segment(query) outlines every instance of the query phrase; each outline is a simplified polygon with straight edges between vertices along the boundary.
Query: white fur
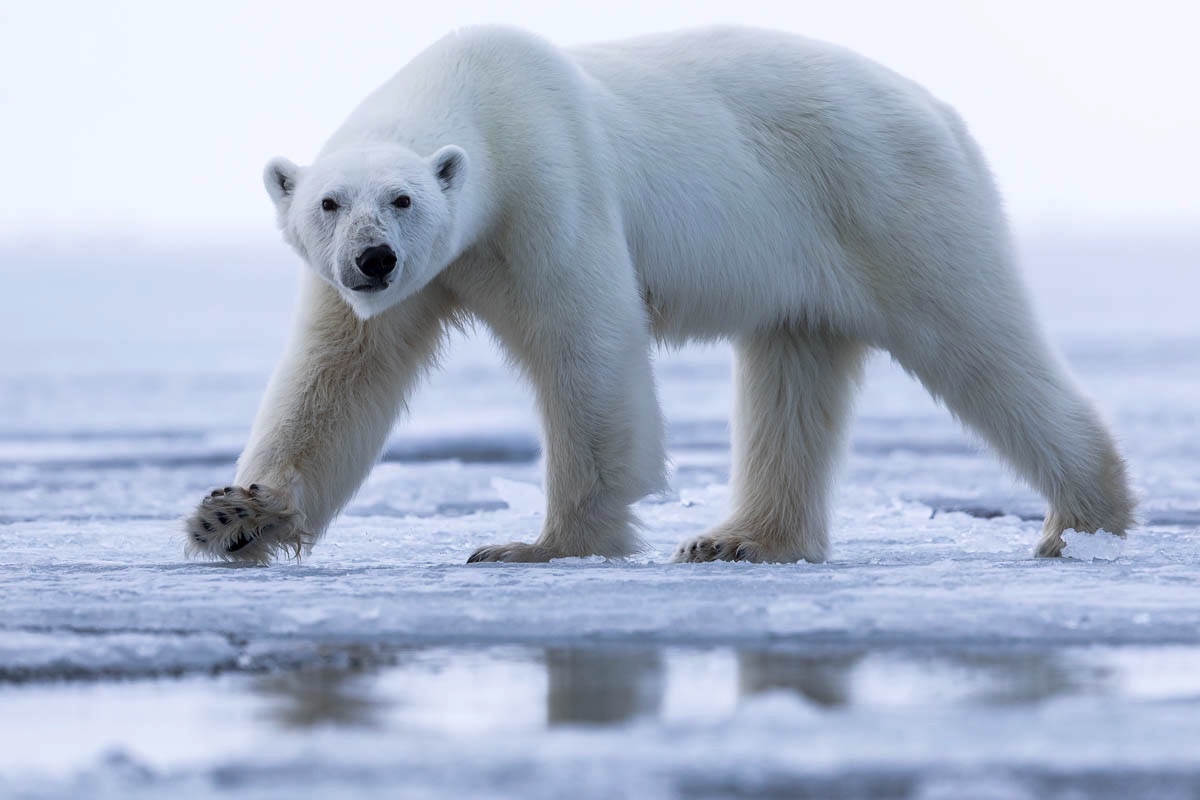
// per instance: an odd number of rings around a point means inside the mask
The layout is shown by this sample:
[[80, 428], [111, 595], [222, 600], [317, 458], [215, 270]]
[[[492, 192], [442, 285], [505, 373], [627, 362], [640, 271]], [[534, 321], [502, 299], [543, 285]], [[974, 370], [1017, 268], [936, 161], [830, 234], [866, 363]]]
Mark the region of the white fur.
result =
[[[735, 440], [737, 506], [730, 521], [679, 549], [679, 559], [823, 560], [828, 552], [828, 500], [862, 355], [870, 346], [886, 349], [1051, 502], [1040, 555], [1057, 555], [1063, 529], [1125, 531], [1132, 511], [1123, 465], [1105, 428], [1050, 352], [1031, 314], [1016, 273], [999, 199], [982, 157], [955, 112], [909, 81], [847, 50], [790, 35], [742, 29], [713, 29], [563, 50], [527, 33], [483, 27], [447, 36], [417, 57], [355, 110], [308, 169], [277, 159], [264, 173], [286, 237], [314, 270], [291, 352], [272, 382], [236, 478], [289, 493], [301, 519], [292, 546], [318, 537], [369, 471], [417, 373], [431, 361], [445, 324], [475, 317], [491, 328], [534, 384], [545, 428], [549, 509], [538, 541], [482, 548], [471, 560], [543, 560], [560, 555], [626, 555], [637, 546], [629, 504], [663, 485], [663, 433], [649, 359], [653, 341], [731, 338], [738, 356]], [[356, 253], [377, 243], [391, 246], [401, 262], [388, 288], [370, 295], [353, 291]], [[399, 192], [413, 197], [410, 209], [390, 205]], [[337, 198], [338, 212], [322, 211], [324, 197]], [[214, 545], [196, 549], [234, 558]]]

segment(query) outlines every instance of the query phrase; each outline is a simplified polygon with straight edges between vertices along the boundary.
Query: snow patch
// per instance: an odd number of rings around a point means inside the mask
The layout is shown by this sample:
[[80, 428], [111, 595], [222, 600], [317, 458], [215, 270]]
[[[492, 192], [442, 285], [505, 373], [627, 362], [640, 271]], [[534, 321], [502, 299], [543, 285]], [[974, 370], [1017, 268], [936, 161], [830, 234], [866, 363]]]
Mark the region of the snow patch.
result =
[[40, 631], [0, 630], [0, 681], [69, 678], [85, 678], [165, 674], [215, 669], [233, 665], [238, 649], [224, 636], [213, 633], [155, 633]]
[[540, 515], [545, 507], [545, 498], [540, 488], [534, 484], [496, 476], [491, 479], [491, 486], [512, 511], [524, 515]]

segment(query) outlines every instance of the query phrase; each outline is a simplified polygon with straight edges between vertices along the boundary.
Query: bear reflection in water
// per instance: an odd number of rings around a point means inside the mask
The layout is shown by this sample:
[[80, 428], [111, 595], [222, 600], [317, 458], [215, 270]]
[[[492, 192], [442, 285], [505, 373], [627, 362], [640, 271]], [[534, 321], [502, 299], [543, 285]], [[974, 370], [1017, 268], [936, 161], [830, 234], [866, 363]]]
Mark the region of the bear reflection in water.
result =
[[[279, 728], [302, 729], [323, 726], [380, 729], [417, 720], [440, 727], [474, 730], [508, 726], [617, 725], [641, 719], [664, 719], [678, 715], [716, 718], [732, 712], [742, 700], [771, 693], [790, 694], [819, 709], [961, 704], [988, 705], [1032, 704], [1054, 697], [1104, 689], [1104, 670], [1081, 668], [1055, 653], [976, 651], [942, 654], [871, 652], [845, 649], [819, 652], [781, 648], [694, 651], [638, 647], [552, 647], [527, 653], [441, 652], [431, 671], [428, 653], [413, 650], [384, 667], [371, 666], [366, 658], [346, 667], [308, 669], [262, 676], [252, 681], [251, 692], [268, 701], [264, 719]], [[545, 676], [545, 717], [538, 716], [525, 700]], [[466, 682], [450, 676], [464, 661], [470, 674]], [[667, 703], [686, 695], [685, 706]]]

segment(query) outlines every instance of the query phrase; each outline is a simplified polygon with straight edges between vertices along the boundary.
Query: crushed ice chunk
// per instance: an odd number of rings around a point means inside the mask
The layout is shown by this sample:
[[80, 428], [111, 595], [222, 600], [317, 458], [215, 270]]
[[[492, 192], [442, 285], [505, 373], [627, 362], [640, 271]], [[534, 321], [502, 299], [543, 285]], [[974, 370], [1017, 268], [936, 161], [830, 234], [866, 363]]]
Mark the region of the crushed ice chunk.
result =
[[571, 556], [552, 559], [551, 562], [557, 565], [571, 565], [604, 564], [609, 563], [610, 559], [599, 555], [592, 555], [594, 556], [576, 557]]
[[1085, 533], [1073, 530], [1067, 530], [1062, 534], [1065, 546], [1061, 556], [1084, 561], [1115, 561], [1124, 553], [1125, 539], [1107, 532], [1102, 529], [1093, 534]]

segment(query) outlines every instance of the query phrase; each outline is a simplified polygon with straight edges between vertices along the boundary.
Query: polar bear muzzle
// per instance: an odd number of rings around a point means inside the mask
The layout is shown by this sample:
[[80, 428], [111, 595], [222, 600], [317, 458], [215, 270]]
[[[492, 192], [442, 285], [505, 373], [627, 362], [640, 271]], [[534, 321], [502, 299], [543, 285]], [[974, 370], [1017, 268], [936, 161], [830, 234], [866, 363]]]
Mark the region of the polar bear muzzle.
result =
[[396, 252], [386, 243], [365, 248], [355, 259], [355, 263], [360, 273], [369, 280], [363, 283], [348, 287], [353, 291], [380, 291], [388, 286], [387, 278], [395, 269], [397, 262]]

